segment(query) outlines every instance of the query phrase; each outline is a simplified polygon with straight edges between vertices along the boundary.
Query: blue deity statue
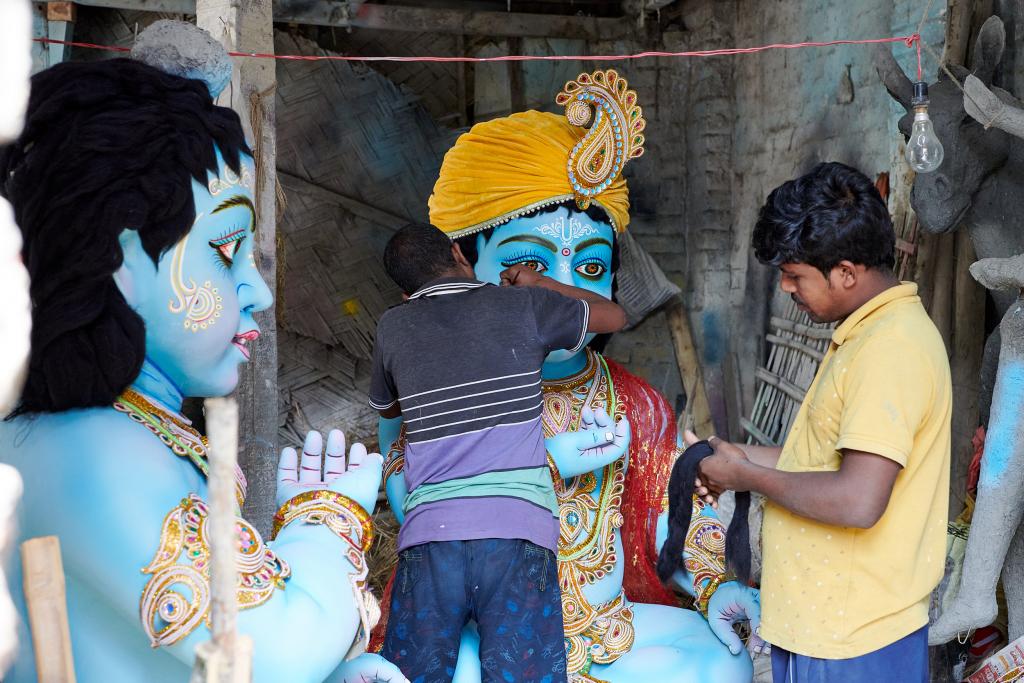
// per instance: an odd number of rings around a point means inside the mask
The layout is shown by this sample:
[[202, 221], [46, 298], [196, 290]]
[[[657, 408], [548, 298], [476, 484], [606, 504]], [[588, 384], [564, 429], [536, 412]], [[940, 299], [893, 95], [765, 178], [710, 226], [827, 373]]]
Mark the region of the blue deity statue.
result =
[[[727, 576], [724, 565], [725, 530], [712, 510], [696, 498], [682, 562], [687, 571], [674, 574], [674, 586], [666, 587], [657, 578], [655, 561], [667, 535], [667, 482], [681, 445], [674, 416], [666, 401], [648, 384], [594, 350], [552, 352], [543, 366], [543, 426], [560, 514], [559, 568], [569, 681], [746, 683], [752, 679], [752, 663], [732, 625], [739, 620], [759, 621], [759, 594]], [[644, 123], [634, 93], [613, 70], [585, 74], [567, 84], [557, 102], [566, 106], [566, 117], [530, 111], [476, 125], [447, 154], [430, 202], [431, 222], [457, 240], [481, 280], [498, 283], [501, 270], [520, 263], [558, 280], [611, 298], [618, 264], [616, 235], [628, 225], [628, 202], [621, 167], [642, 153]], [[400, 518], [404, 494], [401, 418], [381, 421], [380, 434], [388, 496]], [[600, 453], [578, 450], [572, 436], [596, 419], [628, 423]], [[454, 680], [467, 683], [481, 680], [477, 633], [470, 625], [464, 632]], [[693, 597], [696, 610], [679, 608], [676, 589]]]
[[[0, 155], [4, 195], [11, 201], [24, 237], [24, 259], [32, 277], [33, 333], [29, 375], [17, 409], [0, 427], [0, 459], [17, 467], [26, 484], [19, 526], [22, 539], [55, 534], [61, 542], [74, 662], [80, 681], [186, 681], [196, 645], [209, 638], [210, 589], [205, 438], [180, 414], [183, 398], [231, 394], [260, 330], [253, 316], [273, 304], [271, 293], [258, 273], [254, 256], [254, 166], [236, 113], [214, 105], [205, 85], [128, 59], [62, 64], [35, 76], [23, 136]], [[395, 668], [375, 655], [358, 655], [376, 605], [365, 589], [365, 549], [373, 538], [370, 520], [381, 475], [381, 458], [353, 444], [346, 464], [344, 436], [331, 432], [321, 475], [322, 436], [311, 432], [300, 456], [285, 448], [278, 475], [276, 537], [272, 543], [238, 517], [238, 631], [253, 639], [255, 682], [405, 680]], [[18, 659], [7, 681], [35, 681], [32, 639], [23, 627]], [[246, 485], [239, 471], [236, 489], [240, 509]], [[16, 602], [25, 621], [24, 597], [17, 590]], [[17, 564], [11, 586], [21, 586]]]

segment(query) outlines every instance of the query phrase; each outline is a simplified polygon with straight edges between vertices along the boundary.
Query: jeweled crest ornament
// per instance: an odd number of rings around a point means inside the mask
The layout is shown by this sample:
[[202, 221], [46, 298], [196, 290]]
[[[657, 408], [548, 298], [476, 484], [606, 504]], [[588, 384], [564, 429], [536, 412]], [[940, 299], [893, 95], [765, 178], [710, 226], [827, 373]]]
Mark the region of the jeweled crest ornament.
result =
[[586, 210], [593, 198], [609, 187], [619, 175], [627, 162], [642, 155], [646, 122], [638, 105], [636, 92], [628, 89], [628, 82], [611, 69], [579, 74], [578, 79], [568, 81], [556, 98], [556, 103], [565, 107], [565, 117], [571, 125], [588, 130], [570, 152], [567, 162], [567, 171], [577, 206]]

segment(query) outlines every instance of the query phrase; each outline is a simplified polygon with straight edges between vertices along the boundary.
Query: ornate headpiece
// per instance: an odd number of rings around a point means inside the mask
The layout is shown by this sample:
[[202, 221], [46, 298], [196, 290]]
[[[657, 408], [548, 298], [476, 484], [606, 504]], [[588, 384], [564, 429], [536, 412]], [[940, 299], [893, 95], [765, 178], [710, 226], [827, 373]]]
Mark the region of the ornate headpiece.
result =
[[568, 81], [556, 98], [556, 103], [565, 107], [565, 117], [571, 125], [590, 129], [570, 152], [567, 167], [569, 179], [574, 191], [577, 205], [584, 210], [590, 205], [591, 198], [606, 190], [618, 176], [627, 162], [643, 154], [645, 120], [638, 105], [636, 92], [628, 89], [627, 81], [619, 76], [614, 69], [581, 74], [576, 80]]
[[430, 221], [453, 239], [491, 228], [544, 206], [574, 200], [582, 210], [593, 203], [605, 210], [615, 231], [625, 231], [629, 222], [628, 190], [620, 172], [628, 161], [643, 154], [645, 122], [635, 94], [614, 70], [599, 70], [568, 82], [555, 100], [565, 107], [565, 116], [529, 110], [478, 124], [460, 137], [446, 155], [429, 201]]

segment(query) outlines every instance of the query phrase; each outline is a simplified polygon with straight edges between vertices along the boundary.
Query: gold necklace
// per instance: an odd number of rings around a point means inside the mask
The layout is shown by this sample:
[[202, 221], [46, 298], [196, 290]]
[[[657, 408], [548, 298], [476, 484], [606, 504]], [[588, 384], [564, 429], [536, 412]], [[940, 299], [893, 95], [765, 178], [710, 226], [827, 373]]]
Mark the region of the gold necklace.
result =
[[[614, 549], [615, 531], [623, 522], [620, 508], [625, 476], [625, 457], [603, 467], [600, 489], [594, 472], [588, 472], [566, 480], [556, 478], [554, 483], [560, 511], [560, 528], [558, 573], [561, 591], [569, 680], [576, 682], [599, 680], [588, 675], [592, 665], [612, 662], [631, 649], [634, 639], [632, 607], [622, 592], [606, 604], [593, 606], [583, 593], [584, 586], [602, 579], [613, 570], [617, 559]], [[583, 407], [602, 407], [616, 420], [625, 415], [624, 406], [616, 398], [609, 370], [601, 357], [588, 350], [586, 366], [574, 376], [555, 382], [543, 382], [544, 401], [543, 424], [545, 438], [580, 428]]]
[[[128, 388], [113, 403], [113, 409], [125, 414], [134, 421], [144, 426], [177, 456], [188, 458], [204, 477], [209, 476], [208, 451], [208, 439], [201, 434], [184, 419], [162, 408], [136, 390]], [[236, 465], [235, 471], [236, 499], [239, 509], [243, 506], [246, 496], [247, 484], [241, 469]]]

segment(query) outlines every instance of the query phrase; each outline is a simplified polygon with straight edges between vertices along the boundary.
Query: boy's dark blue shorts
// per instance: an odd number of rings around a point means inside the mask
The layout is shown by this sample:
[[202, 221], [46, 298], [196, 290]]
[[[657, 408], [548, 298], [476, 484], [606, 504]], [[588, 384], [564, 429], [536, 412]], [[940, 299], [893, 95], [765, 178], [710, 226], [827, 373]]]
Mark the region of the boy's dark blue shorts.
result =
[[483, 682], [562, 683], [566, 682], [563, 623], [555, 553], [525, 540], [483, 539], [479, 540], [433, 542], [415, 546], [400, 552], [382, 655], [399, 667], [412, 683], [448, 683], [454, 674], [463, 626], [472, 619], [477, 623], [480, 639], [480, 658]]

